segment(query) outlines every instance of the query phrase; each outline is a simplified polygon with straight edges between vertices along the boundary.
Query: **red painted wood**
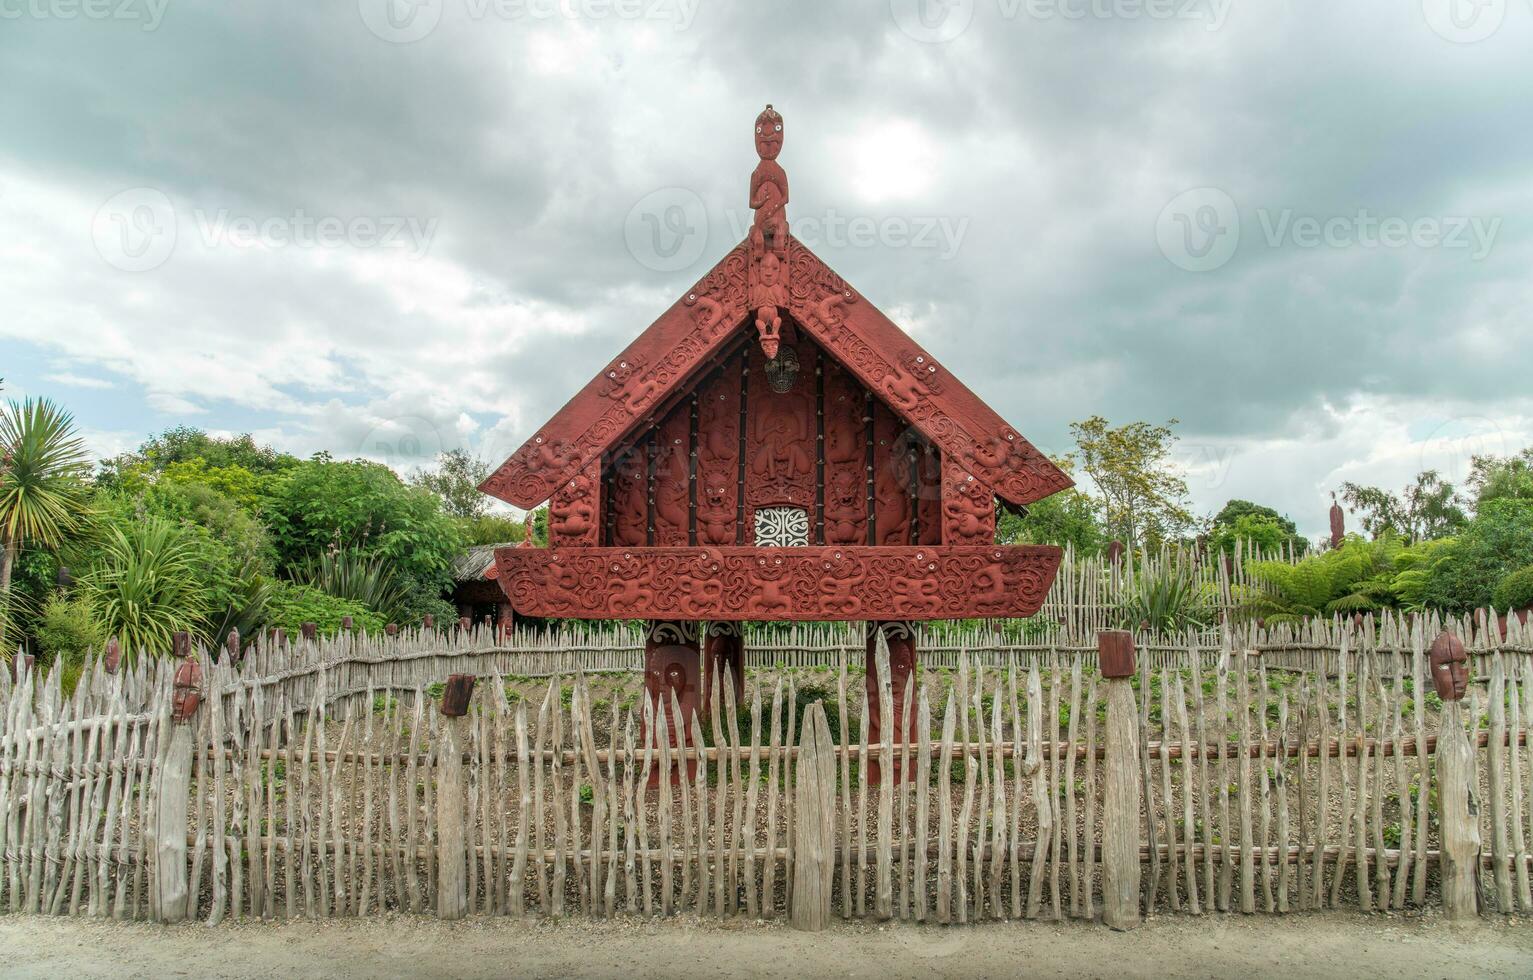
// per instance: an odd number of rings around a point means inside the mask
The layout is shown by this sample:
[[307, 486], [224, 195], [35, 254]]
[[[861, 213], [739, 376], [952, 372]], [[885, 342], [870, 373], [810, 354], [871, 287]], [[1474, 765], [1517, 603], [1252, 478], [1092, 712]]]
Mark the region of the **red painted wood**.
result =
[[883, 546], [911, 544], [911, 501], [912, 471], [908, 441], [903, 437], [907, 425], [882, 402], [875, 401], [873, 417], [874, 443], [874, 543]]
[[917, 442], [918, 454], [916, 458], [916, 497], [917, 523], [914, 543], [935, 545], [943, 542], [942, 529], [943, 508], [942, 503], [942, 459], [939, 449], [923, 439]]
[[689, 463], [690, 453], [690, 404], [684, 401], [671, 410], [656, 431], [654, 468], [650, 491], [654, 499], [655, 532], [653, 538], [655, 546], [684, 546], [689, 543], [690, 501]]
[[614, 546], [645, 546], [647, 539], [647, 479], [648, 463], [645, 448], [641, 445], [613, 459], [611, 465], [610, 483], [612, 490], [609, 505], [612, 509], [611, 525], [612, 533], [610, 544]]
[[822, 359], [824, 373], [825, 475], [825, 510], [824, 543], [834, 545], [859, 545], [867, 542], [866, 443], [868, 421], [864, 388], [829, 357]]
[[594, 461], [558, 490], [550, 501], [549, 514], [549, 531], [551, 543], [556, 546], [596, 546], [599, 542], [599, 518], [601, 513], [599, 461]]
[[[892, 322], [859, 295], [791, 234], [788, 239], [790, 312], [793, 322], [940, 448], [1015, 504], [1027, 504], [1073, 485], [1069, 478]], [[593, 458], [613, 447], [645, 420], [656, 404], [693, 377], [748, 318], [745, 302], [748, 243], [742, 242], [564, 407], [481, 486], [485, 492], [523, 507], [535, 507]]]
[[739, 497], [741, 362], [746, 355], [742, 353], [728, 362], [699, 392], [697, 519], [698, 543], [704, 545], [730, 545], [735, 544]]
[[1053, 546], [943, 547], [937, 547], [653, 548], [503, 548], [495, 554], [501, 585], [518, 614], [549, 617], [738, 620], [908, 620], [1031, 615], [1038, 611], [1057, 571], [1062, 552]]
[[993, 490], [986, 484], [950, 460], [944, 459], [942, 463], [942, 540], [947, 544], [982, 545], [993, 543], [996, 529], [996, 510]]
[[783, 393], [773, 391], [768, 383], [765, 356], [757, 344], [750, 347], [746, 484], [746, 527], [754, 527], [754, 511], [761, 506], [790, 505], [803, 508], [812, 515], [815, 502], [816, 460], [818, 449], [816, 437], [814, 372], [819, 354], [813, 343], [795, 343], [793, 333], [783, 333], [784, 344], [793, 347], [801, 367], [793, 389]]
[[[909, 623], [891, 623], [869, 623], [865, 657], [865, 709], [868, 720], [868, 743], [872, 746], [883, 742], [880, 679], [876, 659], [876, 637], [879, 632], [883, 632], [889, 651], [891, 697], [891, 713], [894, 731], [892, 743], [910, 745], [916, 741], [918, 733], [916, 707], [911, 703], [906, 724], [905, 701], [914, 693], [911, 683], [917, 657], [914, 631]], [[873, 752], [868, 765], [869, 784], [878, 785], [881, 779], [881, 763]], [[894, 783], [904, 782], [903, 760], [897, 757], [894, 763]]]

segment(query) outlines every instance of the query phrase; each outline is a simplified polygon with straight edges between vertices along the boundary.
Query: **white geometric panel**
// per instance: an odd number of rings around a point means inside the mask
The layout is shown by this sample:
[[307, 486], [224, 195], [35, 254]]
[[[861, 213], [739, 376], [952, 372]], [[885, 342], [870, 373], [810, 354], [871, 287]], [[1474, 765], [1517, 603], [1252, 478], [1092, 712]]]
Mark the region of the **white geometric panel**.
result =
[[781, 547], [806, 546], [809, 542], [809, 521], [806, 509], [790, 506], [759, 507], [755, 512], [755, 545], [761, 547]]

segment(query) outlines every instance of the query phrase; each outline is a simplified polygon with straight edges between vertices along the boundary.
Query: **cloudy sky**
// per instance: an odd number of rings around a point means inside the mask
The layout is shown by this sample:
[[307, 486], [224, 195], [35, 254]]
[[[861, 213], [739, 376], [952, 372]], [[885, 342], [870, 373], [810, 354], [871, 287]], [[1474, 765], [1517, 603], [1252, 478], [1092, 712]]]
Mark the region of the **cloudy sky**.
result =
[[8, 396], [49, 395], [73, 407], [96, 452], [109, 455], [176, 423], [255, 435], [290, 452], [372, 456], [406, 470], [455, 445], [498, 463], [743, 234], [754, 115], [769, 101], [785, 114], [793, 231], [1044, 449], [1068, 452], [1072, 419], [1181, 420], [1179, 454], [1200, 513], [1242, 496], [1275, 505], [1318, 534], [1332, 488], [1349, 479], [1399, 486], [1424, 466], [1462, 477], [1471, 452], [1511, 452], [1533, 442], [1533, 125], [1533, 0], [803, 0], [315, 0], [238, 4], [176, 0], [0, 0], [0, 370]]

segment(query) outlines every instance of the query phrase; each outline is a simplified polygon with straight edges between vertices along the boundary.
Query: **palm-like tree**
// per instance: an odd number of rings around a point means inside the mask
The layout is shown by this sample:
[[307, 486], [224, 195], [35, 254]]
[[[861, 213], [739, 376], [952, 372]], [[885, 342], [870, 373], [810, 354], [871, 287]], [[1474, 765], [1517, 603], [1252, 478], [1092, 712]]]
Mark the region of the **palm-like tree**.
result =
[[78, 529], [88, 513], [88, 488], [84, 480], [91, 464], [83, 441], [77, 436], [72, 415], [48, 399], [28, 399], [21, 403], [9, 402], [0, 416], [0, 604], [9, 596], [13, 567], [21, 546], [29, 543], [56, 550], [70, 533]]
[[185, 526], [152, 517], [125, 527], [109, 527], [100, 548], [99, 562], [81, 581], [86, 594], [110, 635], [120, 639], [124, 654], [132, 658], [142, 651], [153, 654], [170, 652], [174, 632], [187, 630], [200, 640], [208, 639], [203, 628], [210, 611], [208, 592], [197, 575], [198, 553], [193, 535]]

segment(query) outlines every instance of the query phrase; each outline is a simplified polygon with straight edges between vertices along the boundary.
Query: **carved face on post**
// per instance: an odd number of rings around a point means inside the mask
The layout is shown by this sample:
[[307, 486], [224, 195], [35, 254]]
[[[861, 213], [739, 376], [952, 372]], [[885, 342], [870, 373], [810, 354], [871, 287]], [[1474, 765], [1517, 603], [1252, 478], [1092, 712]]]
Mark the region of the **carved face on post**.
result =
[[1430, 666], [1433, 684], [1437, 694], [1444, 700], [1461, 700], [1467, 688], [1468, 677], [1467, 654], [1462, 641], [1445, 631], [1433, 642], [1430, 652]]
[[757, 117], [755, 131], [755, 144], [760, 158], [764, 160], [775, 160], [780, 153], [783, 139], [783, 123], [781, 115], [769, 105]]

